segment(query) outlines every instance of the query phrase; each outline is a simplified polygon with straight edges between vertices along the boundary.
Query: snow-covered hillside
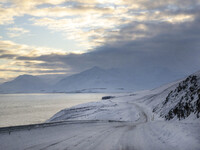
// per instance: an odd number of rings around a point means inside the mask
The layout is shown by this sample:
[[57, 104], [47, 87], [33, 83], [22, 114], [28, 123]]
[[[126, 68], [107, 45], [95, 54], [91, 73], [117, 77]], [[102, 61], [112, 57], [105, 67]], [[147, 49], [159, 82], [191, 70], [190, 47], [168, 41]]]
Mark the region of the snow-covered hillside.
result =
[[20, 76], [19, 76], [13, 80], [8, 82], [6, 82], [0, 85], [0, 93], [31, 93], [40, 92], [44, 92], [44, 90], [49, 86], [39, 78], [35, 76], [29, 75], [22, 75]]
[[84, 149], [91, 150], [130, 150], [134, 149], [141, 150], [200, 150], [200, 136], [199, 99], [199, 80], [200, 74], [196, 73], [184, 79], [158, 88], [153, 90], [130, 93], [122, 94], [115, 94], [106, 99], [95, 102], [78, 105], [67, 109], [62, 110], [49, 119], [47, 122], [48, 123], [9, 128], [0, 128], [0, 145], [2, 149], [14, 149], [18, 150], [25, 149], [73, 149], [80, 150]]
[[131, 76], [129, 77], [121, 72], [118, 72], [120, 71], [114, 69], [106, 70], [102, 69], [98, 67], [94, 67], [90, 69], [74, 75], [67, 77], [59, 81], [54, 87], [54, 91], [71, 92], [91, 92], [95, 91], [104, 92], [119, 91], [123, 92], [125, 90], [133, 88], [133, 85], [135, 84], [131, 84]]
[[[84, 71], [80, 73], [65, 77], [60, 76], [59, 78], [58, 78], [51, 76], [51, 79], [47, 79], [49, 78], [48, 76], [44, 77], [40, 77], [29, 75], [23, 75], [19, 76], [13, 80], [0, 85], [0, 93], [25, 93], [46, 92], [50, 92], [54, 93], [59, 92], [85, 93], [91, 93], [96, 92], [100, 93], [109, 92], [124, 92], [133, 88], [134, 88], [134, 85], [132, 80], [132, 76], [131, 76], [126, 73], [121, 72], [117, 69], [113, 69], [105, 70], [98, 67], [94, 67], [92, 68]], [[62, 78], [59, 80], [57, 79]]]
[[177, 84], [175, 89], [171, 90], [163, 102], [155, 107], [154, 110], [155, 112], [159, 112], [161, 116], [166, 118], [168, 120], [172, 119], [177, 118], [180, 120], [184, 119], [190, 116], [190, 117], [193, 116], [193, 118], [199, 118], [200, 116], [200, 78], [199, 74], [195, 75], [192, 75], [188, 77], [183, 81], [181, 81], [178, 85]]
[[[159, 73], [155, 71], [151, 71], [151, 75], [146, 74], [142, 74], [142, 71], [140, 72], [133, 71], [135, 70], [131, 68], [119, 68], [103, 69], [99, 67], [94, 67], [92, 68], [84, 71], [80, 73], [69, 76], [61, 80], [53, 87], [53, 91], [56, 92], [109, 92], [120, 92], [135, 91], [154, 88], [165, 83], [172, 78], [171, 76], [169, 79], [165, 76], [166, 77], [161, 77]], [[173, 80], [174, 79], [178, 78], [173, 76]]]
[[150, 93], [138, 101], [145, 103], [152, 108], [153, 111], [161, 117], [165, 118], [167, 120], [172, 120], [170, 119], [177, 120], [181, 120], [185, 119], [194, 120], [200, 117], [199, 112], [200, 114], [200, 72], [191, 75], [179, 81], [166, 85], [150, 91]]
[[[157, 115], [167, 120], [171, 120], [172, 119], [177, 120], [181, 120], [187, 118], [194, 120], [198, 119], [200, 116], [200, 72], [192, 75], [182, 80], [168, 84], [152, 90], [143, 92], [136, 93], [131, 96], [129, 95], [121, 97], [120, 96], [115, 98], [99, 102], [85, 104], [83, 105], [79, 105], [69, 109], [63, 110], [55, 115], [51, 120], [55, 121], [59, 120], [78, 119], [84, 119], [89, 120], [94, 119], [103, 120], [107, 120], [108, 118], [113, 119], [121, 120], [125, 119], [126, 120], [133, 121], [132, 117], [123, 117], [120, 115], [130, 111], [129, 107], [131, 103], [131, 99], [134, 95], [134, 102], [142, 103], [150, 107], [153, 112]], [[128, 112], [131, 114], [136, 114], [134, 113]], [[103, 119], [102, 116], [107, 117]]]
[[[136, 72], [132, 68], [120, 69], [118, 68], [104, 69], [97, 67], [92, 68], [84, 71], [70, 76], [64, 75], [46, 75], [40, 76], [22, 75], [13, 80], [0, 85], [0, 93], [28, 93], [42, 92], [54, 93], [67, 92], [74, 93], [100, 93], [117, 92], [119, 93], [131, 91], [135, 91], [153, 88], [164, 83], [169, 79], [166, 77], [160, 77], [159, 73], [151, 70], [151, 78], [149, 75]], [[177, 79], [174, 76], [173, 79]]]

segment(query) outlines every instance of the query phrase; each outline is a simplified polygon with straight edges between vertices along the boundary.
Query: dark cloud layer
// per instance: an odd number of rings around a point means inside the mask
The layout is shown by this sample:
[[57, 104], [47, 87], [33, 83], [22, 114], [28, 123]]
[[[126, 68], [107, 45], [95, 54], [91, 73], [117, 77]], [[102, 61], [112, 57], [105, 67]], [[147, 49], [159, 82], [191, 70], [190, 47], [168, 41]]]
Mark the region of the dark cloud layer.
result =
[[158, 67], [167, 68], [172, 71], [175, 70], [179, 71], [190, 72], [196, 70], [200, 68], [199, 62], [200, 50], [199, 51], [200, 43], [200, 20], [198, 14], [193, 22], [186, 22], [177, 24], [173, 24], [165, 22], [161, 23], [144, 23], [143, 25], [148, 26], [148, 31], [142, 31], [152, 36], [137, 39], [135, 40], [130, 40], [126, 39], [136, 33], [134, 31], [134, 27], [139, 23], [133, 22], [121, 30], [119, 36], [107, 37], [110, 38], [115, 39], [115, 42], [109, 43], [109, 38], [104, 46], [99, 47], [94, 51], [82, 54], [78, 54], [58, 55], [59, 54], [44, 55], [37, 57], [18, 57], [17, 60], [38, 60], [43, 61], [47, 63], [54, 62], [60, 62], [67, 65], [76, 70], [83, 70], [91, 67], [96, 65], [105, 68], [118, 67], [122, 68], [127, 67], [136, 70], [142, 67]]
[[[132, 22], [120, 29], [119, 34], [108, 36], [104, 45], [95, 49], [94, 51], [82, 54], [77, 54], [57, 55], [59, 54], [44, 55], [36, 57], [28, 57], [22, 56], [15, 58], [18, 60], [28, 61], [32, 60], [41, 61], [43, 62], [36, 65], [45, 67], [56, 67], [51, 63], [55, 63], [58, 67], [71, 69], [72, 72], [79, 72], [94, 66], [98, 66], [104, 68], [120, 68], [131, 75], [141, 77], [139, 79], [146, 82], [159, 81], [167, 82], [184, 76], [200, 69], [200, 22], [199, 7], [194, 6], [191, 8], [187, 8], [177, 9], [173, 11], [165, 12], [173, 15], [180, 14], [191, 14], [195, 17], [193, 21], [185, 21], [177, 23], [148, 21], [149, 22]], [[136, 29], [139, 25], [147, 28]], [[139, 38], [132, 39], [133, 36], [137, 37], [139, 34]], [[0, 56], [1, 57], [7, 57], [5, 56]]]
[[0, 59], [3, 58], [10, 59], [12, 59], [17, 56], [14, 54], [2, 54], [1, 56], [0, 54]]

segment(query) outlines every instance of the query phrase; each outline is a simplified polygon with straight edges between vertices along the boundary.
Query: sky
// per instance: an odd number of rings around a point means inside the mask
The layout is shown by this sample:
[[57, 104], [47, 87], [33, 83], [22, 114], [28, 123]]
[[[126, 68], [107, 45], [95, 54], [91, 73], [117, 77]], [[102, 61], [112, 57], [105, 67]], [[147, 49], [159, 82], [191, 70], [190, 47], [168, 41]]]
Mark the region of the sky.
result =
[[114, 68], [120, 68], [131, 71], [140, 76], [147, 74], [150, 76], [156, 73], [162, 76], [166, 76], [170, 75], [174, 79], [194, 72], [200, 70], [200, 0], [168, 0], [166, 1], [160, 0], [104, 0], [0, 0], [0, 82], [6, 81], [19, 75], [25, 74], [38, 75], [55, 75], [64, 74], [69, 75], [83, 71], [94, 66], [98, 66], [105, 69]]

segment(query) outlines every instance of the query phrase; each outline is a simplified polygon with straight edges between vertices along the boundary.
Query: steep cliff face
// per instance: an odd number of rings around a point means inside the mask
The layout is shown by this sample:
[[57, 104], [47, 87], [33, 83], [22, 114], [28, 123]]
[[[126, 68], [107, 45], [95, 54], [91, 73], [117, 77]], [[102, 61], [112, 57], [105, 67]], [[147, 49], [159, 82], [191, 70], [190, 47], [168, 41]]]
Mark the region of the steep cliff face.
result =
[[176, 84], [175, 88], [172, 88], [172, 89], [168, 94], [164, 100], [153, 109], [153, 111], [159, 113], [161, 117], [165, 118], [167, 120], [176, 119], [181, 120], [186, 118], [192, 115], [196, 118], [200, 118], [200, 73], [196, 73], [188, 77], [184, 80]]
[[163, 104], [163, 106], [167, 105], [169, 103], [177, 103], [164, 117], [167, 119], [165, 120], [169, 120], [175, 117], [176, 116], [179, 120], [184, 119], [190, 115], [190, 114], [194, 113], [198, 119], [200, 116], [200, 88], [198, 80], [196, 75], [192, 75], [194, 76], [190, 76], [185, 80], [179, 84], [177, 88], [173, 91], [170, 92], [166, 98], [166, 99]]

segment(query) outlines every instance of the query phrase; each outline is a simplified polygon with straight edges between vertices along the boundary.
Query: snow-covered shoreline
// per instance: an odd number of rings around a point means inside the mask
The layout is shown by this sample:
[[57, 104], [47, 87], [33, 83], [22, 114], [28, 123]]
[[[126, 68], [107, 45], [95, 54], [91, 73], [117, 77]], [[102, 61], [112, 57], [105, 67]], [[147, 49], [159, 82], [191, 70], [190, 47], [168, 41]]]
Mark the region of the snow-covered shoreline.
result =
[[13, 130], [1, 132], [0, 129], [0, 145], [2, 149], [14, 150], [29, 149], [75, 149], [80, 150], [84, 149], [98, 150], [103, 149], [108, 150], [127, 149], [158, 150], [164, 149], [189, 150], [187, 149], [195, 150], [199, 150], [200, 144], [200, 135], [199, 137], [200, 125], [198, 122], [192, 123], [186, 123], [179, 121], [165, 121], [157, 116], [158, 115], [152, 113], [151, 109], [144, 103], [140, 99], [150, 91], [145, 92], [141, 92], [128, 95], [122, 95], [112, 99], [78, 105], [60, 112], [43, 124], [31, 126], [26, 126], [19, 129], [13, 128]]
[[[44, 124], [36, 125], [32, 128], [28, 126], [18, 130], [14, 127], [12, 132], [6, 131], [2, 132], [0, 131], [0, 145], [2, 149], [14, 150], [29, 149], [53, 149], [100, 150], [130, 150], [134, 149], [139, 150], [166, 150], [170, 149], [175, 150], [200, 150], [200, 122], [198, 115], [198, 108], [195, 104], [198, 104], [198, 95], [200, 83], [200, 73], [196, 76], [191, 76], [181, 81], [166, 85], [154, 90], [136, 92], [131, 94], [113, 95], [108, 99], [79, 105], [66, 109], [62, 110], [53, 116]], [[177, 103], [182, 102], [184, 106], [188, 100], [183, 98], [179, 101], [180, 95], [188, 95], [188, 94], [196, 96], [188, 102], [192, 102], [197, 110], [191, 111], [189, 115], [185, 116], [188, 113], [186, 107], [178, 107], [180, 113], [183, 113], [183, 117], [181, 116], [172, 115], [172, 119], [168, 121], [165, 120], [170, 110], [177, 109]], [[169, 93], [173, 93], [175, 96], [169, 99]], [[187, 85], [180, 90], [179, 90], [183, 83]], [[176, 104], [172, 102], [177, 101]]]

